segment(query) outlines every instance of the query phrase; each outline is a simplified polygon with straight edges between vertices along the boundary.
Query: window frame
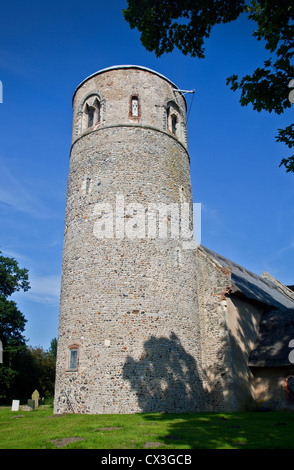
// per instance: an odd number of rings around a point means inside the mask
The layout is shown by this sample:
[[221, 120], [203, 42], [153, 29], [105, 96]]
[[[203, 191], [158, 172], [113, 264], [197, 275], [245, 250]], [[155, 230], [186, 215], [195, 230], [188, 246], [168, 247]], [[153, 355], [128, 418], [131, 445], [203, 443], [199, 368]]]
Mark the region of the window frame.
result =
[[[78, 370], [79, 362], [79, 346], [76, 344], [72, 344], [74, 345], [69, 346], [68, 351], [66, 369], [69, 372], [74, 372]], [[71, 367], [72, 355], [73, 352], [76, 352], [75, 367]]]
[[171, 125], [170, 123], [171, 129], [170, 129], [172, 133], [173, 134], [177, 136], [177, 128], [178, 120], [176, 115], [175, 114], [171, 114], [170, 118], [171, 120]]
[[[135, 120], [139, 120], [141, 117], [141, 110], [140, 99], [138, 94], [133, 94], [130, 96], [129, 109], [129, 118]], [[135, 114], [133, 114], [133, 101], [137, 100], [137, 115]]]
[[[87, 97], [83, 102], [81, 109], [81, 133], [89, 132], [90, 131], [101, 125], [101, 100], [98, 95], [94, 94]], [[93, 118], [90, 120], [90, 116]]]
[[95, 116], [95, 107], [93, 106], [89, 106], [87, 103], [87, 110], [88, 120], [87, 125], [88, 129], [93, 127], [94, 126]]
[[182, 122], [182, 117], [180, 109], [176, 102], [172, 101], [167, 102], [166, 111], [166, 127], [167, 131], [171, 133], [172, 135], [181, 140], [182, 134], [182, 128], [181, 130]]

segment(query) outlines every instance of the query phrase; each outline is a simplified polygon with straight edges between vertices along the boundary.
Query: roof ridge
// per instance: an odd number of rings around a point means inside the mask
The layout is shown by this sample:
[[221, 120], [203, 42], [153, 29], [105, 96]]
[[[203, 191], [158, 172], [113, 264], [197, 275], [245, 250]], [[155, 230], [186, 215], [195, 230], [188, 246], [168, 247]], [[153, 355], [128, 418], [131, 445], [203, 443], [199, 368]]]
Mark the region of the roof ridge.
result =
[[292, 300], [294, 300], [294, 292], [269, 273], [266, 271], [265, 271], [261, 274], [261, 278], [265, 279], [269, 281], [273, 284], [280, 290], [284, 293], [283, 294], [290, 298]]

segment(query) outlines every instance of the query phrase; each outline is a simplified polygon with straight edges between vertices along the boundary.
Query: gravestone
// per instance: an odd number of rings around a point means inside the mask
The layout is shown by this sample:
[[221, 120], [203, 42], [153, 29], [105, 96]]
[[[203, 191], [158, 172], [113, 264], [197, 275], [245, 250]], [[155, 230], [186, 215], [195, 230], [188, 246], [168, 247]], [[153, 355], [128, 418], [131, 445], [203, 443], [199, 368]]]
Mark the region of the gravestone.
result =
[[31, 399], [32, 397], [32, 401], [33, 399], [35, 403], [35, 407], [36, 409], [39, 405], [39, 398], [40, 396], [38, 391], [36, 389], [33, 393]]
[[22, 407], [22, 411], [32, 411], [32, 408], [31, 407], [27, 405], [23, 405]]
[[28, 399], [27, 402], [28, 407], [30, 407], [32, 409], [36, 408], [35, 407], [35, 401], [32, 399]]
[[19, 411], [19, 408], [20, 400], [12, 400], [12, 407], [11, 411]]

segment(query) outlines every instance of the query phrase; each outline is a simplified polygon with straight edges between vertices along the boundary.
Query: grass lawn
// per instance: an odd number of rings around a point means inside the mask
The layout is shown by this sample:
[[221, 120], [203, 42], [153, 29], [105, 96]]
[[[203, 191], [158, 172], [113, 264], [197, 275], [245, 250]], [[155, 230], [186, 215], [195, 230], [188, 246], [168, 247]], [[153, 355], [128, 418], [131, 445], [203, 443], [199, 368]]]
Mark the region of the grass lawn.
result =
[[10, 407], [0, 407], [0, 449], [55, 449], [59, 448], [70, 449], [217, 449], [287, 449], [294, 448], [294, 413], [280, 412], [215, 413], [183, 414], [148, 413], [125, 415], [80, 415], [70, 414], [57, 416], [53, 414], [52, 406], [42, 406], [35, 410], [12, 412]]

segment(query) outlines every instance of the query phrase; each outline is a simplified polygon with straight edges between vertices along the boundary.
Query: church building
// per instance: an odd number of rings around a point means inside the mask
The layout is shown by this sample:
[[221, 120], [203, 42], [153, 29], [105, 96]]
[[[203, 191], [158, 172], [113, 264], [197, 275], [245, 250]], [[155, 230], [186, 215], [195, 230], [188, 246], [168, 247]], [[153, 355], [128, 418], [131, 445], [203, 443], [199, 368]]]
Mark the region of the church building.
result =
[[294, 317], [294, 291], [266, 273], [259, 276], [197, 243], [194, 237], [197, 221], [193, 216], [193, 201], [191, 181], [186, 118], [187, 107], [184, 94], [171, 80], [157, 72], [143, 66], [123, 65], [100, 70], [84, 80], [75, 90], [73, 98], [73, 123], [66, 205], [54, 409], [54, 413], [115, 413], [228, 411], [256, 409], [291, 409], [294, 403]]

